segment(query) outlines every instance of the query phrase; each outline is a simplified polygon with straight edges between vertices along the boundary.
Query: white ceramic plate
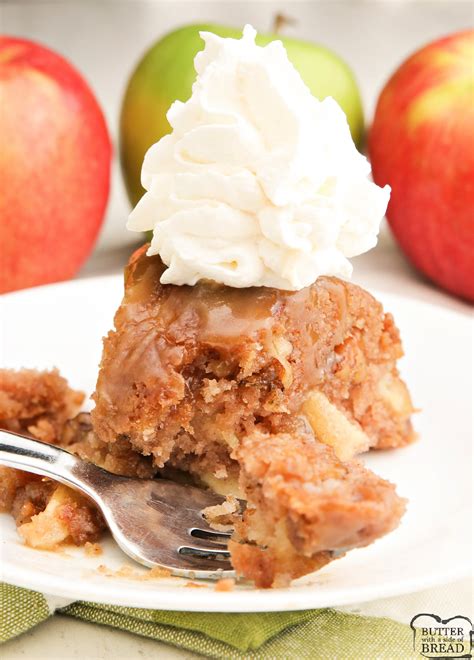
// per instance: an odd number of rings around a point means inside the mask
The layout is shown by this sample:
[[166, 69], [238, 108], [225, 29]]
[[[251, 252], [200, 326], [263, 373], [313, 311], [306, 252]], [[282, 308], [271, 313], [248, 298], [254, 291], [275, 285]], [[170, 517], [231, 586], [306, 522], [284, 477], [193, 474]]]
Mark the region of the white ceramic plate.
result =
[[[56, 596], [130, 606], [193, 611], [279, 611], [348, 604], [411, 592], [467, 576], [470, 571], [470, 545], [468, 529], [471, 518], [470, 358], [471, 350], [471, 326], [468, 318], [452, 311], [393, 295], [376, 294], [394, 315], [401, 330], [407, 357], [402, 362], [402, 373], [410, 386], [414, 401], [422, 411], [415, 419], [421, 440], [410, 447], [394, 451], [372, 453], [364, 459], [368, 466], [398, 484], [398, 492], [409, 499], [409, 508], [398, 530], [367, 548], [354, 551], [315, 574], [297, 581], [290, 588], [265, 591], [243, 586], [229, 593], [215, 592], [212, 583], [201, 582], [204, 588], [189, 588], [186, 580], [171, 577], [145, 581], [106, 576], [96, 571], [100, 563], [114, 570], [126, 564], [132, 565], [109, 538], [103, 543], [104, 554], [96, 558], [87, 557], [82, 549], [68, 549], [60, 554], [28, 549], [19, 541], [11, 517], [0, 515], [3, 580]], [[112, 325], [113, 315], [122, 295], [122, 277], [111, 276], [42, 287], [4, 296], [2, 300], [4, 364], [9, 367], [58, 367], [74, 386], [89, 392], [93, 390], [101, 348], [101, 338]], [[133, 564], [137, 573], [143, 569]]]

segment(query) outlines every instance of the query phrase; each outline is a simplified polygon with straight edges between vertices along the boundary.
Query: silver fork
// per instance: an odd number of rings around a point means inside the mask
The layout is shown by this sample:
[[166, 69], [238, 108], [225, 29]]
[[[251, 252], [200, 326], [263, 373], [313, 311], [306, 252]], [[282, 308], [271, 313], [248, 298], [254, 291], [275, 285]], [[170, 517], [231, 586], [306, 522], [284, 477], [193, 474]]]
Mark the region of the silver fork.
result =
[[117, 476], [79, 458], [61, 448], [10, 432], [0, 430], [0, 463], [5, 465], [51, 478], [80, 491], [92, 499], [100, 509], [115, 540], [124, 552], [138, 562], [150, 567], [159, 566], [168, 569], [175, 575], [187, 577], [214, 578], [233, 576], [226, 543], [231, 534], [211, 529], [203, 517], [202, 510], [209, 506], [221, 504], [224, 498], [209, 491], [163, 479], [145, 480]]

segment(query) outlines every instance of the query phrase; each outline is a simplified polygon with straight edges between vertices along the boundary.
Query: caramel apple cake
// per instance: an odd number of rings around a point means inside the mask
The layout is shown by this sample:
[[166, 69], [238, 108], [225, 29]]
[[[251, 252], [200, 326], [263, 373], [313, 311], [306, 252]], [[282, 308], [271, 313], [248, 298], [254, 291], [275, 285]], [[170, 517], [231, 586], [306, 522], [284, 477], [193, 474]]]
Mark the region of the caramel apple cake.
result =
[[158, 256], [147, 257], [145, 245], [132, 256], [125, 275], [125, 296], [115, 318], [115, 329], [106, 337], [91, 417], [97, 437], [109, 446], [125, 439], [137, 453], [150, 457], [154, 466], [166, 475], [170, 468], [191, 474], [195, 481], [220, 493], [244, 498], [249, 504], [231, 547], [232, 559], [239, 572], [266, 587], [314, 570], [349, 548], [365, 545], [396, 526], [405, 507], [392, 486], [351, 460], [354, 455], [373, 447], [398, 447], [413, 440], [410, 397], [395, 365], [402, 352], [400, 340], [392, 319], [369, 293], [337, 278], [320, 278], [312, 286], [293, 292], [261, 287], [238, 289], [203, 281], [191, 287], [160, 283], [165, 267]]
[[[231, 560], [238, 574], [263, 587], [281, 586], [379, 538], [397, 526], [406, 506], [391, 484], [364, 467], [356, 457], [365, 451], [400, 447], [413, 441], [410, 395], [396, 368], [403, 349], [392, 316], [367, 292], [347, 281], [353, 271], [349, 259], [374, 247], [391, 191], [370, 181], [370, 165], [353, 144], [345, 115], [333, 99], [316, 100], [303, 82], [279, 41], [258, 47], [253, 28], [246, 26], [241, 41], [204, 33], [205, 48], [194, 59], [197, 77], [187, 103], [174, 102], [167, 115], [172, 131], [148, 150], [141, 170], [145, 194], [130, 215], [128, 229], [152, 233], [151, 242], [135, 252], [126, 268], [124, 298], [115, 316], [115, 327], [105, 339], [91, 417], [75, 413], [82, 400], [57, 373], [5, 372], [0, 381], [0, 425], [58, 444], [115, 473], [143, 477], [183, 478], [227, 496], [225, 504], [205, 513], [214, 525], [232, 517]], [[91, 503], [64, 487], [26, 474], [3, 472], [3, 505], [16, 516], [21, 534], [29, 544], [48, 548], [68, 540], [77, 543], [96, 539], [104, 523]], [[237, 497], [247, 502], [240, 510]]]

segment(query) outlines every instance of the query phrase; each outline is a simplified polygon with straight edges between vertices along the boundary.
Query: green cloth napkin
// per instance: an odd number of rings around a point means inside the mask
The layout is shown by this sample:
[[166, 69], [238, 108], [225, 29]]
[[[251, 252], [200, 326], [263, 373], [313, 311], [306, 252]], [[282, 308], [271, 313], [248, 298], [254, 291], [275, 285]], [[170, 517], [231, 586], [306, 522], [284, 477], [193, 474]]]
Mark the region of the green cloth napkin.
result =
[[[212, 658], [275, 660], [280, 658], [365, 660], [402, 658], [408, 660], [420, 657], [414, 653], [410, 627], [385, 618], [366, 617], [343, 613], [330, 609], [289, 612], [241, 614], [170, 612], [97, 604], [86, 602], [76, 602], [56, 611], [56, 614], [71, 616], [90, 622], [110, 626], [150, 638]], [[52, 615], [45, 598], [42, 594], [7, 584], [0, 584], [0, 641], [4, 642], [32, 628]]]

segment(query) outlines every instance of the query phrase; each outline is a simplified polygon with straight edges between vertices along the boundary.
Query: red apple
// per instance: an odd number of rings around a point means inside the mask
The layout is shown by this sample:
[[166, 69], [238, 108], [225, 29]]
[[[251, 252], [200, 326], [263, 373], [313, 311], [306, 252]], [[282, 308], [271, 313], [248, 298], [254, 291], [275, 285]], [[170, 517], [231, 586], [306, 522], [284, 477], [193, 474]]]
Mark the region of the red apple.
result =
[[369, 139], [369, 150], [375, 182], [380, 185], [388, 184], [393, 188], [387, 214], [392, 229], [402, 248], [415, 266], [446, 290], [469, 300], [474, 299], [474, 30], [454, 34], [434, 42], [418, 51], [402, 64], [385, 86], [379, 98]]
[[80, 74], [62, 57], [47, 48], [27, 40], [10, 37], [0, 37], [0, 240], [1, 248], [0, 293], [69, 278], [76, 273], [92, 250], [103, 219], [109, 192], [111, 145], [103, 114], [90, 88]]

